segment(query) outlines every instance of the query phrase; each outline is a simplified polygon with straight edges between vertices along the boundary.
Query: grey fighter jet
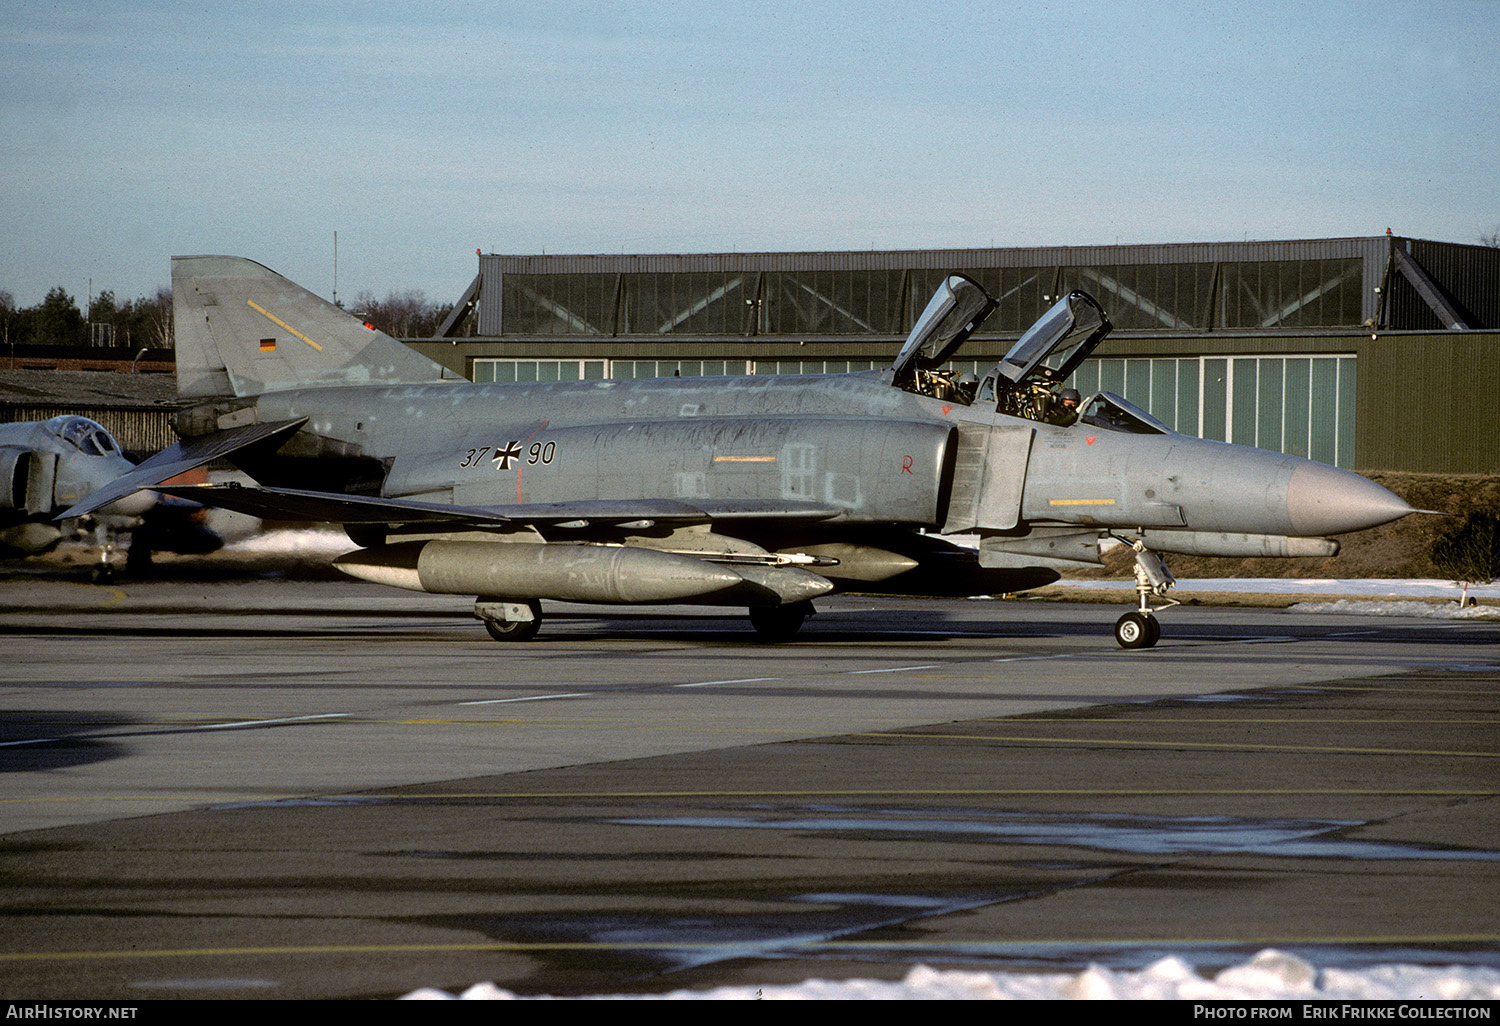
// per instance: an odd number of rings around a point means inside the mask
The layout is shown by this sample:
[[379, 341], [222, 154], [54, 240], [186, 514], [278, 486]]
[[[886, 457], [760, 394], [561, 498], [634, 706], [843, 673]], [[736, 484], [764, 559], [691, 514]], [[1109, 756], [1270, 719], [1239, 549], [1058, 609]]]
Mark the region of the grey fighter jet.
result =
[[55, 516], [136, 468], [108, 431], [95, 421], [79, 415], [61, 415], [48, 420], [0, 425], [0, 557], [30, 556], [49, 551], [71, 534], [92, 535], [98, 554], [93, 578], [104, 582], [115, 574], [110, 558], [120, 535], [131, 534], [129, 565], [139, 567], [149, 562], [152, 547], [199, 553], [213, 550], [221, 543], [217, 535], [191, 520], [201, 507], [179, 500], [164, 501], [152, 491], [111, 492], [111, 499], [84, 515], [62, 514], [71, 523], [57, 524]]
[[[919, 595], [997, 594], [1049, 584], [1062, 568], [1100, 564], [1100, 544], [1117, 540], [1135, 551], [1138, 603], [1115, 627], [1118, 643], [1129, 648], [1155, 645], [1161, 632], [1151, 605], [1174, 583], [1157, 553], [1304, 556], [1336, 553], [1335, 535], [1380, 525], [1413, 511], [1403, 500], [1361, 476], [1297, 457], [1180, 435], [1118, 396], [1103, 392], [1073, 405], [1060, 386], [1110, 331], [1108, 316], [1088, 294], [1073, 291], [1046, 313], [981, 381], [960, 381], [940, 370], [996, 304], [974, 280], [955, 274], [944, 280], [889, 369], [844, 375], [652, 379], [516, 384], [470, 384], [261, 265], [238, 257], [174, 258], [173, 284], [180, 393], [203, 401], [178, 416], [179, 442], [67, 516], [217, 457], [226, 456], [258, 482], [255, 487], [167, 488], [197, 501], [264, 517], [338, 522], [360, 548], [337, 559], [338, 568], [358, 578], [414, 590], [476, 597], [475, 612], [496, 640], [528, 639], [541, 625], [540, 599], [603, 603], [696, 603], [746, 606], [755, 629], [769, 639], [793, 635], [821, 596], [840, 590]], [[977, 538], [977, 547], [948, 540], [953, 534]]]

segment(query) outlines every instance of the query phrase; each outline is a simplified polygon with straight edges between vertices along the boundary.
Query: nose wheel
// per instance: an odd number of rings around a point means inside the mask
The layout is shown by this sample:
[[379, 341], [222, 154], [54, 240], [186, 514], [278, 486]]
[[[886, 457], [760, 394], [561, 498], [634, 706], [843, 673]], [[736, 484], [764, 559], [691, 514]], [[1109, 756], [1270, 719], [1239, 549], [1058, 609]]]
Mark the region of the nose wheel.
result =
[[1115, 636], [1118, 644], [1123, 648], [1132, 649], [1153, 647], [1160, 638], [1161, 631], [1160, 624], [1151, 611], [1130, 611], [1121, 616], [1115, 626]]

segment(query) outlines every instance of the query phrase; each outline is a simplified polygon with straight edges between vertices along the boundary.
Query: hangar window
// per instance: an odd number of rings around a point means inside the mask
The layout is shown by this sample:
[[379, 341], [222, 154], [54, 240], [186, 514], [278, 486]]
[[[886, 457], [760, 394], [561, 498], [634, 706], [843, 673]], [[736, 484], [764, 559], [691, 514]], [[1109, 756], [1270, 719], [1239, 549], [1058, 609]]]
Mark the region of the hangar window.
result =
[[609, 378], [697, 377], [708, 376], [741, 375], [750, 373], [750, 362], [745, 360], [615, 360], [610, 363]]
[[1356, 259], [1264, 261], [1223, 263], [1216, 303], [1216, 326], [1223, 328], [1294, 328], [1361, 324], [1363, 261]]
[[521, 360], [477, 358], [472, 361], [472, 379], [476, 382], [497, 382], [502, 383], [596, 380], [605, 378], [605, 360]]
[[1165, 358], [1104, 358], [1087, 360], [1068, 382], [1086, 396], [1098, 390], [1117, 393], [1176, 431], [1210, 439], [1276, 450], [1347, 468], [1355, 465], [1355, 417], [1356, 357], [1344, 355], [1282, 355], [1272, 356]]

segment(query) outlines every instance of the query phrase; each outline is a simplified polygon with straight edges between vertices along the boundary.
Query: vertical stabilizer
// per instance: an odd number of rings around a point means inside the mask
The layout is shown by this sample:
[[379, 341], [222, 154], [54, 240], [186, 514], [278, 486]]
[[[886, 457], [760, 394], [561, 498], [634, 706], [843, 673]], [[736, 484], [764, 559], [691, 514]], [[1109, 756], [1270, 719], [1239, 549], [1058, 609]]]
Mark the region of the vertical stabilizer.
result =
[[244, 258], [219, 256], [173, 257], [172, 268], [175, 332], [179, 394], [186, 397], [243, 396], [296, 388], [375, 384], [424, 383], [462, 379], [387, 335], [365, 326], [358, 319], [258, 263]]

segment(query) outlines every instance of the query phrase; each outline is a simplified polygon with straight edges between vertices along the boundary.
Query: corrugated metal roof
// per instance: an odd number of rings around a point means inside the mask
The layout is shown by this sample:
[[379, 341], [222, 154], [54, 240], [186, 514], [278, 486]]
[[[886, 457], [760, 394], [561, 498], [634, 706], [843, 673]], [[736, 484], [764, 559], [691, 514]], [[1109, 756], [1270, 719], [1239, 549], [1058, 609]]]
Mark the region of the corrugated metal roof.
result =
[[700, 254], [567, 254], [525, 255], [481, 254], [481, 269], [518, 274], [719, 272], [748, 271], [951, 269], [1001, 267], [1070, 266], [1336, 259], [1356, 258], [1383, 262], [1392, 239], [1385, 236], [1332, 239], [1050, 247], [858, 251], [712, 253]]

